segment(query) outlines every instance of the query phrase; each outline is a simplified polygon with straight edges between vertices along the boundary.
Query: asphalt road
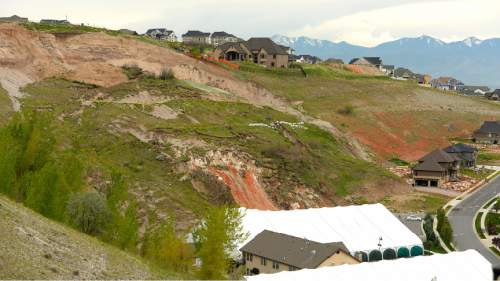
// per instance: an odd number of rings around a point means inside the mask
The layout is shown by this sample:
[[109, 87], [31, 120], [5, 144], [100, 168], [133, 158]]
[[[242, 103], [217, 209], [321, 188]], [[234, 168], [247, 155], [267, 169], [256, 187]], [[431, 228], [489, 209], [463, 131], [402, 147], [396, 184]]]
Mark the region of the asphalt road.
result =
[[449, 218], [454, 234], [454, 245], [460, 250], [474, 249], [478, 251], [494, 265], [500, 265], [500, 259], [493, 253], [480, 241], [475, 232], [474, 217], [478, 210], [500, 192], [500, 177], [496, 177], [495, 179], [491, 180], [488, 184], [460, 202], [450, 213]]

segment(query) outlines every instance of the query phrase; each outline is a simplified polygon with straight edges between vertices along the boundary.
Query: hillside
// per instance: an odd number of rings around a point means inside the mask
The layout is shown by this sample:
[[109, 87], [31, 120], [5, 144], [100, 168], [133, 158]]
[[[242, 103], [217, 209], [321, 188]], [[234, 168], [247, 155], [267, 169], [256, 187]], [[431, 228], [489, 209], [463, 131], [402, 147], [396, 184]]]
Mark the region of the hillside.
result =
[[[445, 199], [412, 191], [405, 183], [376, 163], [398, 151], [378, 149], [370, 141], [386, 144], [387, 139], [398, 133], [380, 127], [383, 123], [363, 113], [365, 107], [376, 112], [392, 108], [396, 114], [414, 115], [410, 105], [396, 110], [411, 93], [418, 102], [417, 86], [376, 78], [370, 78], [321, 67], [308, 70], [311, 75], [306, 79], [293, 70], [277, 73], [244, 67], [239, 71], [231, 71], [217, 65], [197, 60], [170, 49], [145, 42], [141, 38], [118, 35], [106, 32], [61, 31], [51, 32], [32, 31], [16, 25], [1, 24], [0, 37], [4, 43], [0, 48], [0, 83], [21, 108], [52, 112], [59, 149], [72, 149], [87, 168], [86, 177], [88, 184], [98, 190], [108, 182], [112, 171], [117, 170], [125, 176], [131, 192], [137, 200], [142, 232], [149, 223], [148, 218], [152, 212], [162, 219], [172, 212], [176, 215], [178, 231], [186, 230], [194, 224], [207, 205], [233, 202], [245, 207], [265, 209], [316, 207], [382, 201], [395, 210], [433, 210], [442, 204]], [[401, 157], [405, 156], [412, 142], [427, 141], [427, 145], [418, 152], [447, 141], [441, 135], [421, 137], [420, 126], [407, 128], [410, 139], [401, 145]], [[135, 64], [149, 73], [157, 73], [166, 68], [172, 71], [176, 79], [159, 80], [146, 73], [135, 77], [121, 67]], [[467, 126], [459, 125], [456, 135], [462, 135], [478, 123], [477, 115], [464, 113]], [[454, 97], [437, 93], [436, 97], [443, 100], [435, 111], [445, 116], [449, 109], [439, 107], [455, 101]], [[469, 99], [471, 106], [490, 112], [497, 108]], [[338, 113], [353, 104], [354, 112]], [[429, 123], [429, 116], [422, 113], [422, 120]], [[364, 117], [372, 118], [365, 125]]]
[[385, 63], [408, 68], [418, 73], [426, 73], [435, 77], [442, 76], [452, 76], [470, 85], [483, 85], [496, 88], [500, 87], [496, 74], [499, 70], [500, 61], [497, 55], [500, 50], [500, 39], [496, 38], [484, 40], [480, 40], [473, 37], [460, 41], [447, 43], [429, 36], [423, 36], [415, 38], [404, 38], [390, 42], [387, 42], [371, 48], [353, 45], [345, 42], [337, 43], [325, 40], [320, 40], [304, 37], [291, 38], [284, 36], [277, 35], [272, 38], [278, 43], [294, 48], [297, 54], [309, 54], [318, 56], [325, 59], [333, 57], [343, 59], [347, 64], [352, 58], [364, 56], [381, 56]]
[[51, 221], [16, 203], [0, 195], [0, 279], [134, 279], [153, 279], [166, 278], [166, 276], [151, 268], [139, 259], [70, 228]]

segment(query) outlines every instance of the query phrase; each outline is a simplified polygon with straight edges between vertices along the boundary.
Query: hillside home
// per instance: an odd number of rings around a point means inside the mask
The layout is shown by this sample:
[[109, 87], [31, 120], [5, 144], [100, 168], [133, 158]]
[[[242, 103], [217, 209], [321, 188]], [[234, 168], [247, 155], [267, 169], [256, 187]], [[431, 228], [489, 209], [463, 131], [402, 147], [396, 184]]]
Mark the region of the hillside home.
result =
[[64, 20], [48, 19], [43, 19], [39, 22], [42, 24], [59, 25], [67, 25], [71, 24], [68, 20]]
[[484, 96], [488, 93], [490, 92], [490, 88], [486, 86], [464, 86], [459, 92], [464, 95], [471, 96]]
[[394, 77], [401, 80], [407, 80], [412, 79], [417, 75], [410, 70], [406, 68], [398, 67], [394, 72]]
[[241, 208], [243, 232], [248, 233], [248, 238], [239, 245], [240, 249], [255, 238], [259, 234], [265, 230], [284, 234], [323, 244], [333, 243], [338, 246], [340, 242], [344, 245], [350, 255], [363, 262], [367, 262], [398, 258], [419, 256], [423, 254], [422, 240], [408, 228], [382, 204], [366, 204], [363, 205], [323, 208], [317, 208], [294, 210], [266, 211]]
[[290, 55], [294, 55], [292, 54], [296, 51], [294, 49], [288, 46], [281, 45], [277, 45], [279, 46], [284, 50]]
[[460, 81], [451, 77], [440, 77], [436, 79], [433, 79], [430, 83], [432, 87], [443, 90], [448, 91], [460, 91], [465, 85]]
[[381, 68], [387, 76], [392, 77], [394, 76], [395, 72], [395, 66], [393, 65], [383, 65]]
[[225, 43], [233, 43], [243, 41], [243, 40], [231, 34], [222, 31], [220, 32], [216, 32], [212, 33], [211, 38], [210, 36], [211, 44], [215, 47], [216, 47]]
[[458, 143], [447, 147], [443, 149], [444, 151], [461, 159], [460, 164], [463, 167], [471, 168], [476, 166], [476, 162], [478, 154], [478, 149], [474, 147], [462, 143]]
[[457, 180], [461, 159], [454, 154], [450, 154], [441, 149], [437, 149], [420, 159], [418, 164], [412, 168], [414, 182], [415, 186], [432, 187], [439, 187], [444, 183]]
[[3, 22], [20, 23], [26, 23], [28, 22], [28, 18], [18, 17], [20, 16], [14, 15], [10, 17], [0, 17], [0, 23]]
[[279, 67], [283, 68], [288, 66], [289, 56], [285, 49], [284, 49], [275, 43], [269, 38], [251, 38], [247, 41], [232, 43], [226, 43], [221, 45], [214, 51], [214, 55], [218, 58], [230, 61], [248, 61], [268, 67]]
[[490, 100], [500, 101], [500, 89], [496, 89], [495, 91], [486, 93], [485, 96], [487, 98]]
[[346, 264], [357, 264], [360, 262], [350, 255], [346, 247], [342, 242], [325, 243], [320, 243], [301, 238], [266, 230], [264, 230], [247, 243], [240, 249], [246, 269], [246, 275], [254, 275], [270, 273], [275, 273], [283, 271], [292, 271], [304, 269], [309, 269]]
[[374, 67], [382, 71], [383, 71], [383, 63], [380, 57], [363, 57], [361, 58], [355, 58], [350, 61], [349, 64], [353, 65], [366, 66]]
[[189, 45], [199, 45], [203, 46], [210, 45], [210, 33], [207, 33], [195, 30], [191, 30], [181, 36], [184, 44]]
[[430, 85], [430, 81], [431, 83], [432, 77], [430, 75], [426, 74], [415, 74], [415, 79], [419, 85], [431, 86]]
[[481, 127], [473, 133], [473, 142], [489, 144], [496, 144], [500, 143], [500, 121], [485, 121]]
[[163, 28], [154, 28], [152, 29], [148, 29], [146, 33], [147, 36], [157, 40], [162, 40], [170, 42], [175, 42], [177, 41], [177, 37], [174, 32], [174, 31]]
[[294, 62], [308, 64], [314, 64], [321, 63], [322, 60], [318, 57], [310, 55], [293, 55], [289, 56], [289, 62]]

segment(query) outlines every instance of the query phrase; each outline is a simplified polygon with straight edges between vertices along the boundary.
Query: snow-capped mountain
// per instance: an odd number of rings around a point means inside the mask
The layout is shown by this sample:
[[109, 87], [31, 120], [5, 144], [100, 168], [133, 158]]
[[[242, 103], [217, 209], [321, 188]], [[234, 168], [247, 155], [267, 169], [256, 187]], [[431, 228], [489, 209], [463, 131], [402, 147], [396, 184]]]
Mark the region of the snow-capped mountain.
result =
[[281, 35], [276, 35], [271, 38], [279, 44], [292, 47], [296, 54], [308, 54], [317, 56], [324, 59], [331, 58], [339, 58], [347, 62], [356, 57], [365, 56], [381, 56], [384, 63], [409, 68], [416, 72], [429, 74], [433, 76], [452, 76], [472, 85], [484, 85], [500, 89], [500, 39], [493, 39], [481, 40], [475, 37], [470, 37], [465, 40], [447, 43], [441, 40], [425, 35], [414, 38], [403, 38], [393, 41], [387, 42], [371, 48], [353, 45], [346, 42], [335, 43], [327, 40], [321, 40], [304, 37], [289, 37]]

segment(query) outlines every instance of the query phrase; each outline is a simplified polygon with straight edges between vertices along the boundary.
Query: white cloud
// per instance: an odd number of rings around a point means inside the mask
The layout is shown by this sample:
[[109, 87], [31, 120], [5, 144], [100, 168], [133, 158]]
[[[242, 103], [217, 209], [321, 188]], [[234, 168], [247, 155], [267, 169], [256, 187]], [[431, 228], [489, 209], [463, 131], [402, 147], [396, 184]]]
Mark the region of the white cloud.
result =
[[419, 36], [423, 34], [434, 36], [443, 39], [444, 41], [461, 40], [469, 36], [474, 35], [480, 38], [486, 38], [499, 36], [500, 17], [497, 16], [500, 9], [500, 0], [460, 0], [458, 1], [440, 1], [420, 3], [411, 3], [356, 13], [328, 20], [316, 25], [309, 25], [291, 32], [288, 34], [297, 36], [302, 35], [336, 41], [347, 41], [351, 43], [370, 46], [398, 38], [405, 37]]

